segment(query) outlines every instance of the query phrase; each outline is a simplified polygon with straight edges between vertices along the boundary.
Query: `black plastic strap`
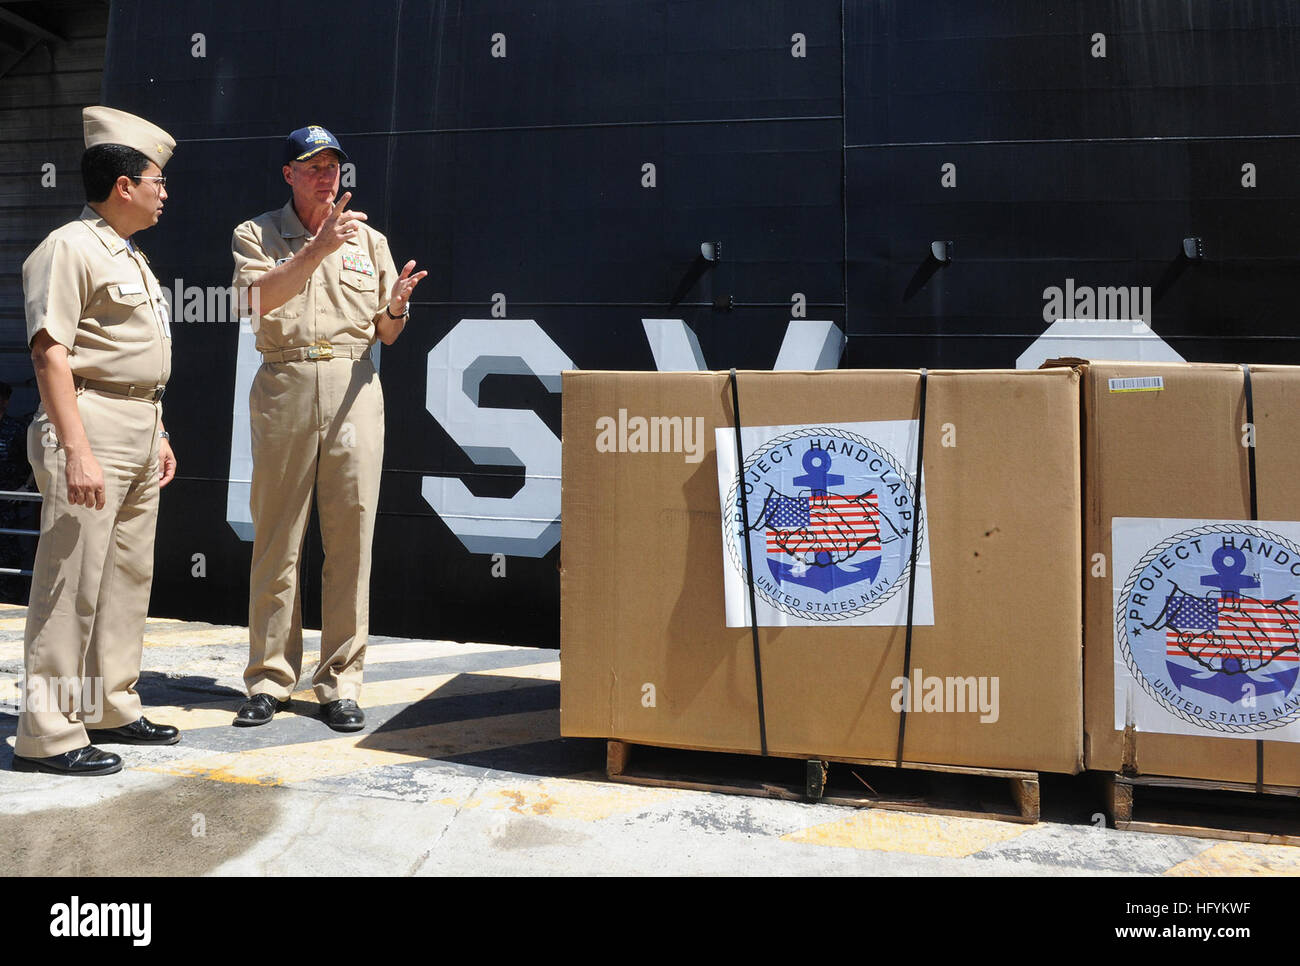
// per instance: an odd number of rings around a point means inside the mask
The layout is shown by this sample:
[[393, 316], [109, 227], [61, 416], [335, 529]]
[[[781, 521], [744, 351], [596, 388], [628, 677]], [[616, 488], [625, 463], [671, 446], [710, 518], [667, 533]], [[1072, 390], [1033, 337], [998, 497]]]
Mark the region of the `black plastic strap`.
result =
[[732, 391], [736, 445], [737, 499], [741, 507], [743, 528], [741, 541], [744, 549], [749, 605], [750, 623], [752, 634], [761, 755], [768, 755], [760, 652], [757, 622], [752, 557], [750, 545], [750, 526], [744, 488], [744, 465], [737, 373], [733, 367], [730, 371], [730, 382]]
[[896, 754], [896, 766], [901, 767], [903, 758], [907, 710], [914, 697], [911, 692], [910, 672], [917, 557], [920, 537], [922, 504], [921, 496], [927, 385], [927, 370], [921, 369], [920, 374], [918, 435], [915, 478], [916, 482], [912, 539], [909, 568], [909, 577], [903, 675], [907, 699], [900, 714]]
[[1257, 440], [1254, 416], [1252, 385], [1249, 365], [1243, 365], [1247, 430], [1250, 444], [1247, 448], [1250, 497], [1250, 519], [1254, 521], [1258, 520], [1257, 485], [1255, 446]]
[[[1248, 468], [1250, 499], [1250, 520], [1258, 521], [1257, 484], [1255, 445], [1257, 440], [1254, 416], [1252, 385], [1249, 365], [1242, 365], [1244, 376], [1244, 389], [1246, 413]], [[1263, 794], [1264, 743], [1262, 739], [1256, 739], [1256, 794]]]

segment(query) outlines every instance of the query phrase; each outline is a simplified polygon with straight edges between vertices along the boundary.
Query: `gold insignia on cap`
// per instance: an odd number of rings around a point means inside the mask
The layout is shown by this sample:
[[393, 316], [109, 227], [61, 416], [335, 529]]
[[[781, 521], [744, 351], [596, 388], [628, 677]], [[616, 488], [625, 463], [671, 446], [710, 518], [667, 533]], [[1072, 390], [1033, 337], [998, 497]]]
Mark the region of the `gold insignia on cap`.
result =
[[145, 155], [161, 169], [172, 156], [176, 143], [170, 134], [145, 119], [123, 111], [101, 106], [83, 108], [83, 123], [85, 147], [89, 148], [102, 144], [114, 143], [133, 148]]

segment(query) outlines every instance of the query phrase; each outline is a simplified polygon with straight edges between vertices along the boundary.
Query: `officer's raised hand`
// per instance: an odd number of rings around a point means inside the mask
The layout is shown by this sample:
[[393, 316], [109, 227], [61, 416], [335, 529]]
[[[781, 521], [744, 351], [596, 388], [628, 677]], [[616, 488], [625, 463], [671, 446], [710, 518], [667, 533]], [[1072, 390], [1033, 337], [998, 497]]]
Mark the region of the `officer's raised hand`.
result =
[[416, 265], [415, 260], [410, 260], [405, 264], [399, 277], [393, 286], [388, 305], [388, 311], [391, 316], [401, 316], [406, 313], [409, 300], [414, 289], [421, 279], [427, 276], [428, 272], [424, 270], [411, 274]]
[[330, 212], [316, 234], [314, 242], [324, 254], [332, 253], [355, 236], [360, 227], [360, 223], [368, 220], [365, 212], [345, 210], [352, 197], [351, 192], [346, 192], [331, 207]]
[[393, 285], [389, 300], [376, 318], [376, 333], [381, 342], [386, 345], [392, 345], [405, 326], [410, 298], [415, 286], [428, 274], [426, 270], [412, 274], [417, 262], [411, 259], [405, 265], [400, 275]]

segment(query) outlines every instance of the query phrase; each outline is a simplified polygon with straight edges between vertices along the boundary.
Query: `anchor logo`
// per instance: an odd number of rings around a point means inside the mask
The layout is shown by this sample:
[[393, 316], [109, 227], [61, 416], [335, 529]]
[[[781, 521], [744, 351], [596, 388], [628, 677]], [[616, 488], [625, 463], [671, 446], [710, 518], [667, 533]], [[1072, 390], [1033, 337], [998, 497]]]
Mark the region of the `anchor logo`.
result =
[[[916, 426], [908, 421], [748, 428], [751, 437], [743, 466], [720, 494], [724, 518], [724, 550], [735, 569], [768, 607], [797, 619], [840, 623], [892, 621], [898, 604], [887, 606], [909, 582], [911, 553], [915, 550], [920, 567], [927, 567], [928, 551], [916, 484], [895, 452], [905, 449]], [[871, 438], [878, 432], [886, 442]]]
[[831, 493], [829, 488], [845, 484], [844, 475], [830, 472], [833, 457], [820, 447], [812, 447], [801, 457], [805, 473], [793, 478], [794, 485], [808, 488], [794, 497], [771, 490], [753, 527], [765, 532], [767, 544], [767, 566], [778, 583], [792, 583], [827, 593], [839, 587], [876, 579], [881, 565], [880, 513], [878, 496], [874, 488], [855, 496]]
[[[1200, 585], [1218, 589], [1205, 598], [1187, 594], [1174, 582], [1159, 617], [1145, 628], [1155, 631], [1164, 630], [1172, 659], [1165, 661], [1171, 682], [1181, 691], [1186, 688], [1239, 704], [1252, 690], [1242, 686], [1249, 683], [1255, 696], [1273, 693], [1289, 694], [1300, 675], [1300, 667], [1279, 668], [1288, 654], [1293, 661], [1300, 644], [1300, 618], [1294, 593], [1276, 601], [1248, 596], [1244, 590], [1260, 587], [1259, 579], [1245, 572], [1247, 555], [1235, 546], [1225, 545], [1215, 550], [1210, 559], [1215, 573], [1199, 577]], [[1178, 661], [1190, 657], [1195, 666]]]

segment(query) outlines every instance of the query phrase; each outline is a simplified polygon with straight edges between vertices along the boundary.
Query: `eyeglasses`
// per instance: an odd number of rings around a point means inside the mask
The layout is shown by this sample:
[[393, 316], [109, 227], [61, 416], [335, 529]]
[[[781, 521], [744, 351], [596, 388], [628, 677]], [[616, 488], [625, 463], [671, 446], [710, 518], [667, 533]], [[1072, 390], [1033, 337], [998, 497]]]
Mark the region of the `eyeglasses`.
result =
[[165, 189], [167, 182], [167, 177], [163, 176], [141, 176], [132, 178], [137, 182], [144, 181], [156, 182], [159, 190]]

